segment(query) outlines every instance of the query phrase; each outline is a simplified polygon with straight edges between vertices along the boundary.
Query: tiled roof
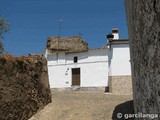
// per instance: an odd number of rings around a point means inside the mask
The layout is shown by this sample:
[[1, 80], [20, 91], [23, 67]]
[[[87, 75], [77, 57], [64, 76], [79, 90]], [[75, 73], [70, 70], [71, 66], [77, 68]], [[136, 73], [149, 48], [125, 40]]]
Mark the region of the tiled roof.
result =
[[129, 41], [129, 39], [123, 38], [119, 39], [112, 39], [112, 41]]
[[109, 41], [109, 44], [129, 44], [129, 39], [113, 39]]
[[109, 49], [107, 48], [93, 48], [89, 49], [81, 51], [82, 50], [76, 51], [71, 52], [73, 51], [68, 51], [64, 53], [68, 54], [75, 53], [88, 52], [90, 50], [100, 50]]
[[108, 49], [106, 48], [92, 48], [90, 49], [88, 50], [97, 50]]

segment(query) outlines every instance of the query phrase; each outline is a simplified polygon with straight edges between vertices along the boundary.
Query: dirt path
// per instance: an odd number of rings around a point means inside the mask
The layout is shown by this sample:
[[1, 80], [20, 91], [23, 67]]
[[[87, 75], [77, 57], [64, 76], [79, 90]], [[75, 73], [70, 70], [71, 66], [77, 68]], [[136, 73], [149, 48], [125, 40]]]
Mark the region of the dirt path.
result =
[[128, 110], [132, 111], [132, 105], [129, 104], [129, 105], [123, 107], [123, 104], [120, 104], [133, 99], [131, 95], [121, 95], [105, 94], [104, 92], [86, 91], [60, 91], [52, 90], [52, 103], [48, 104], [45, 108], [32, 117], [30, 120], [112, 120], [112, 117], [115, 118], [114, 120], [116, 120], [115, 114], [116, 115], [117, 110], [120, 112]]

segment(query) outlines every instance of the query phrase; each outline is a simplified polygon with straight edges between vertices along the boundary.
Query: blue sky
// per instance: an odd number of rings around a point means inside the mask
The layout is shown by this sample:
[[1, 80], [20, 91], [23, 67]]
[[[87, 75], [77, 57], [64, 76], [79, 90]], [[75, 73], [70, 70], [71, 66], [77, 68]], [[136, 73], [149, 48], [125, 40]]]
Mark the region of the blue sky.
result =
[[58, 36], [59, 20], [61, 18], [63, 19], [62, 24], [61, 32], [61, 36], [68, 37], [77, 35], [81, 35], [82, 38], [89, 43], [89, 48], [98, 48], [102, 46], [102, 44], [107, 44], [106, 39], [106, 35], [110, 33], [112, 28], [118, 27], [121, 38], [128, 38], [126, 19], [125, 12], [124, 4], [124, 0], [0, 0], [0, 14], [5, 17], [5, 20], [10, 24], [10, 28], [9, 32], [4, 35], [3, 43], [6, 51], [16, 56], [24, 55], [28, 55], [29, 53], [38, 54], [42, 52], [45, 48], [47, 39], [50, 36]]

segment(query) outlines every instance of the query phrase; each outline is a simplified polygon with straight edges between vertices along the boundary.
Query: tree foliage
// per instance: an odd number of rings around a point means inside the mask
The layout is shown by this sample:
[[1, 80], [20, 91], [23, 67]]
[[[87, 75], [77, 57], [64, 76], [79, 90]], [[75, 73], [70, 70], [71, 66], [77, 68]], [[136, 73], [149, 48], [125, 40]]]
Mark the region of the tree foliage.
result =
[[2, 44], [3, 34], [8, 31], [9, 27], [9, 25], [0, 14], [0, 53], [3, 53], [4, 51], [3, 42]]

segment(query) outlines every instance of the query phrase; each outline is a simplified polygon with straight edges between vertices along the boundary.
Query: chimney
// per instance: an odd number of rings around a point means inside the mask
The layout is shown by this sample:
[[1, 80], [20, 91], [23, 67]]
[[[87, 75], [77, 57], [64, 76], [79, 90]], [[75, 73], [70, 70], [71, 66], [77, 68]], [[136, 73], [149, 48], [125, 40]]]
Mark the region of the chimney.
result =
[[108, 42], [111, 42], [114, 37], [112, 34], [109, 34], [105, 37], [107, 37]]
[[115, 39], [119, 39], [119, 37], [118, 28], [114, 28], [112, 29], [113, 41]]

